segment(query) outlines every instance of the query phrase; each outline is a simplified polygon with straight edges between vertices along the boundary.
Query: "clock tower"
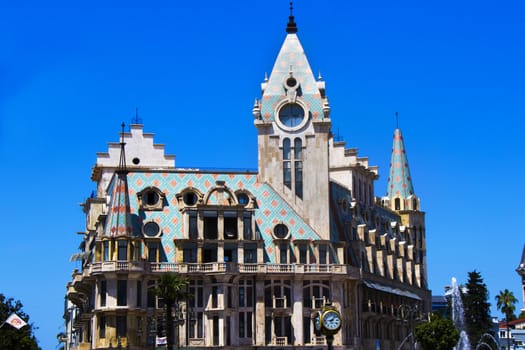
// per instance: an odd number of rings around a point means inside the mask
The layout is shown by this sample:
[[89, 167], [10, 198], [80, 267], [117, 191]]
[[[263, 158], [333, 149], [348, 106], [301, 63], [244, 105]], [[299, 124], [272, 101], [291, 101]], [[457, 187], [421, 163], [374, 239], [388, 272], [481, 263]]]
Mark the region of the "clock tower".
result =
[[258, 162], [259, 182], [270, 184], [323, 239], [329, 239], [329, 140], [331, 136], [331, 122], [329, 116], [330, 109], [325, 93], [325, 83], [320, 79], [315, 79], [297, 34], [297, 27], [291, 12], [286, 30], [287, 33], [270, 75], [262, 84], [262, 98], [255, 101], [253, 112], [258, 133]]

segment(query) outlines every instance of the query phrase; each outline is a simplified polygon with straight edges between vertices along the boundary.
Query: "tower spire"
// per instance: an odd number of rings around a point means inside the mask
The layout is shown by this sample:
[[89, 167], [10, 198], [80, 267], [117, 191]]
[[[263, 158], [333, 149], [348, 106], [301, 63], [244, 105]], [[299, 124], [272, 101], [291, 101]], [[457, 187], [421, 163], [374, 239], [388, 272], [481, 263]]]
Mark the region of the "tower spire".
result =
[[405, 210], [408, 206], [406, 204], [408, 198], [414, 196], [414, 190], [409, 168], [403, 137], [401, 131], [398, 127], [398, 114], [396, 111], [396, 128], [394, 132], [393, 143], [387, 192], [387, 197], [394, 206], [394, 210]]
[[298, 33], [297, 32], [297, 26], [294, 20], [293, 11], [293, 3], [294, 2], [290, 1], [290, 11], [289, 20], [286, 28], [286, 32], [290, 34]]
[[126, 165], [125, 152], [125, 147], [126, 143], [124, 141], [124, 132], [125, 124], [123, 123], [122, 122], [121, 127], [122, 129], [120, 137], [120, 158], [117, 173], [127, 173]]
[[125, 124], [122, 122], [122, 130], [120, 134], [120, 157], [119, 164], [115, 173], [112, 184], [110, 205], [105, 234], [108, 236], [129, 235], [133, 235], [134, 231], [130, 204], [127, 177], [128, 171], [126, 167], [125, 153], [124, 130]]

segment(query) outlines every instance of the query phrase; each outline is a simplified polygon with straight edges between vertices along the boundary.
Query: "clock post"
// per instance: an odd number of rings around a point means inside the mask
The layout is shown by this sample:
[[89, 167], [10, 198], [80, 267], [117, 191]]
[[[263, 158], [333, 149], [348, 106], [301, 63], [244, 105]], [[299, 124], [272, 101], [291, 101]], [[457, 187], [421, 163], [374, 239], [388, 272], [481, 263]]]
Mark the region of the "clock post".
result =
[[334, 335], [340, 330], [342, 323], [342, 318], [340, 312], [328, 301], [318, 313], [314, 317], [314, 326], [316, 335], [325, 335], [328, 347], [328, 350], [333, 350], [333, 345]]

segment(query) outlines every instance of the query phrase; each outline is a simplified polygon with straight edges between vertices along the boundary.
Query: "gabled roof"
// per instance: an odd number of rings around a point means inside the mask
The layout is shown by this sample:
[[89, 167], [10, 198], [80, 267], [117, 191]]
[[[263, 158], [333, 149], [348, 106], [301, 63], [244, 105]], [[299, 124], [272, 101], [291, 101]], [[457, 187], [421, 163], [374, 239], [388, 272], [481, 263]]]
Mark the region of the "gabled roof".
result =
[[299, 92], [304, 100], [309, 104], [309, 109], [313, 120], [323, 120], [324, 116], [322, 105], [321, 93], [310, 66], [302, 46], [296, 33], [292, 31], [287, 34], [275, 62], [273, 69], [267, 82], [263, 84], [264, 88], [261, 104], [261, 114], [263, 121], [270, 122], [275, 120], [275, 110], [277, 105], [286, 94], [284, 82], [291, 76], [298, 81], [300, 88]]

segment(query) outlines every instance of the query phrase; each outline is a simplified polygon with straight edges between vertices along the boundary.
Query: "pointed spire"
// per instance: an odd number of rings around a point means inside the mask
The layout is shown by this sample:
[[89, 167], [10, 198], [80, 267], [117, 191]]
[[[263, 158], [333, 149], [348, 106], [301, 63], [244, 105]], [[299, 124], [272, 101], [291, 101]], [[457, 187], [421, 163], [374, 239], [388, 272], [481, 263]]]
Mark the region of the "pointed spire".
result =
[[124, 124], [123, 122], [120, 138], [121, 151], [119, 164], [113, 179], [110, 204], [105, 234], [109, 236], [128, 235], [132, 235], [134, 231], [130, 205], [128, 186], [127, 177], [128, 171], [126, 167], [124, 133]]
[[286, 28], [286, 32], [290, 34], [297, 33], [297, 26], [294, 20], [293, 11], [293, 3], [291, 0], [290, 5], [290, 11], [289, 20]]
[[388, 181], [387, 196], [392, 202], [395, 198], [399, 198], [401, 200], [405, 200], [414, 194], [414, 190], [411, 177], [403, 139], [401, 131], [397, 126], [397, 118], [398, 114], [396, 112], [396, 128], [394, 132], [393, 146], [392, 151], [389, 177]]
[[[304, 101], [309, 108], [309, 112], [313, 120], [318, 121], [322, 121], [329, 118], [323, 111], [324, 101], [324, 90], [321, 93], [319, 86], [324, 89], [324, 86], [317, 83], [316, 78], [312, 71], [304, 50], [297, 35], [295, 34], [297, 30], [293, 15], [293, 4], [290, 2], [290, 17], [287, 29], [287, 34], [279, 52], [268, 80], [261, 85], [263, 96], [260, 103], [261, 113], [261, 119], [263, 123], [268, 123], [276, 120], [276, 114], [275, 107], [281, 100], [283, 96], [287, 97], [289, 102], [295, 101], [295, 97]], [[296, 94], [290, 100], [288, 97], [292, 89]], [[287, 84], [292, 81], [296, 83], [293, 87]]]
[[124, 132], [125, 124], [123, 123], [122, 122], [121, 127], [122, 129], [120, 137], [120, 158], [117, 173], [127, 173], [125, 155], [125, 147], [126, 143], [124, 141]]

